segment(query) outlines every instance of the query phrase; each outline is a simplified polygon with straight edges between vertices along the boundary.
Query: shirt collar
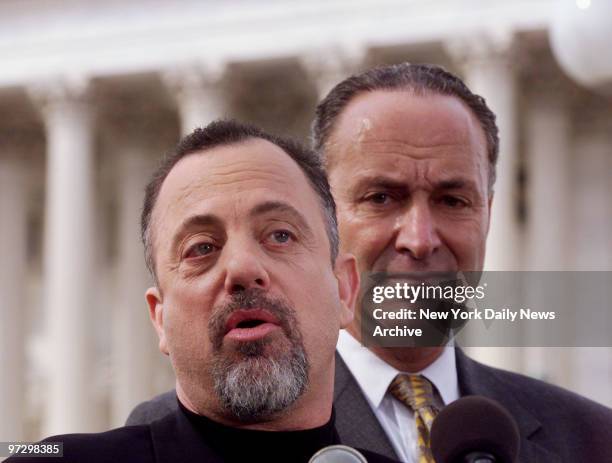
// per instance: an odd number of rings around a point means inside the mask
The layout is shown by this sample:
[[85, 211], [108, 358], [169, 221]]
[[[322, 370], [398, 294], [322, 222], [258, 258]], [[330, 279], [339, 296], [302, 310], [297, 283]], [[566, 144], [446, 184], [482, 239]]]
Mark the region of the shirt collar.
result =
[[[375, 408], [379, 407], [393, 379], [401, 372], [385, 362], [368, 349], [362, 345], [345, 330], [341, 330], [339, 336], [337, 347], [339, 353], [359, 385], [371, 406]], [[459, 394], [454, 345], [444, 347], [442, 354], [431, 364], [421, 371], [411, 374], [421, 374], [434, 384], [440, 394], [442, 401], [446, 405], [459, 398]]]

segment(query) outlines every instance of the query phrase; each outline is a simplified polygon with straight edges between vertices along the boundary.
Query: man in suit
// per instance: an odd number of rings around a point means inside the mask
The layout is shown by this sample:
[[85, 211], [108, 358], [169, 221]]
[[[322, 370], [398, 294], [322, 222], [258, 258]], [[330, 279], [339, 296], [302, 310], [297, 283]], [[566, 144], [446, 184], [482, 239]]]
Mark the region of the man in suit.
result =
[[[149, 425], [130, 426], [98, 434], [54, 436], [46, 442], [63, 442], [64, 461], [114, 461], [147, 462], [204, 461], [208, 462], [283, 461], [307, 462], [320, 448], [341, 443], [335, 428], [332, 408], [335, 352], [339, 330], [352, 320], [359, 279], [353, 255], [339, 254], [335, 206], [324, 169], [315, 153], [290, 140], [274, 137], [254, 127], [231, 121], [218, 121], [186, 137], [160, 167], [147, 187], [142, 217], [142, 234], [147, 262], [156, 284], [145, 292], [151, 319], [158, 335], [160, 351], [169, 356], [176, 375], [175, 412]], [[369, 461], [391, 461], [364, 450]]]
[[[317, 107], [312, 134], [315, 149], [324, 157], [337, 207], [342, 250], [356, 255], [360, 272], [482, 271], [493, 196], [499, 140], [495, 117], [482, 98], [472, 93], [458, 77], [436, 66], [403, 64], [372, 69], [339, 83]], [[421, 416], [394, 392], [406, 374], [417, 375], [431, 391], [431, 407], [438, 410], [461, 396], [477, 394], [497, 400], [513, 415], [520, 429], [520, 462], [612, 461], [612, 411], [562, 389], [519, 375], [484, 366], [466, 357], [460, 349], [448, 346], [412, 348], [361, 347], [359, 317], [340, 335], [337, 351], [334, 399], [338, 429], [343, 440], [407, 462], [432, 461], [426, 450], [415, 444], [423, 437]], [[147, 421], [163, 415], [171, 408], [173, 391], [138, 406], [127, 422]]]

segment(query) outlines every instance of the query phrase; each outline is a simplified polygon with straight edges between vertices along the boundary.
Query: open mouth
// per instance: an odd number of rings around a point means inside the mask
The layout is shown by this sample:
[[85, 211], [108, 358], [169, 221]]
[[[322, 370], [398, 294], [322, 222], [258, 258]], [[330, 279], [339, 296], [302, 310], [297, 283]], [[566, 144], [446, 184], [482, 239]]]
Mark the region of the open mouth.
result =
[[236, 328], [253, 328], [260, 325], [265, 322], [263, 320], [257, 319], [248, 319], [250, 320], [245, 320], [241, 322], [236, 325]]
[[263, 309], [255, 309], [243, 310], [241, 309], [234, 312], [227, 321], [225, 329], [225, 337], [237, 341], [253, 341], [264, 337], [271, 332], [280, 328], [280, 323], [279, 319], [268, 311]]

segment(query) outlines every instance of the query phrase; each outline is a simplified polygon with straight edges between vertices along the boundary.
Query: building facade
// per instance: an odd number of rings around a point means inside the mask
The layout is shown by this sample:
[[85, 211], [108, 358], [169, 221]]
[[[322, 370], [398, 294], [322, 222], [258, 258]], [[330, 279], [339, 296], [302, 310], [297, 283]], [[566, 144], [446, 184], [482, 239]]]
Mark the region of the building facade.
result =
[[[0, 6], [0, 365], [4, 366], [0, 390], [0, 440], [36, 439], [49, 434], [103, 430], [122, 424], [134, 405], [174, 386], [169, 362], [158, 352], [143, 296], [149, 281], [139, 240], [139, 220], [144, 184], [162, 155], [183, 135], [217, 117], [234, 117], [306, 140], [315, 105], [341, 78], [374, 65], [405, 61], [438, 63], [461, 75], [474, 92], [482, 94], [497, 115], [502, 141], [486, 266], [490, 270], [612, 270], [612, 98], [578, 86], [561, 71], [551, 51], [548, 32], [556, 1], [347, 0], [315, 1], [164, 1], [5, 0]], [[612, 348], [472, 348], [472, 355], [486, 362], [549, 380], [612, 406]]]

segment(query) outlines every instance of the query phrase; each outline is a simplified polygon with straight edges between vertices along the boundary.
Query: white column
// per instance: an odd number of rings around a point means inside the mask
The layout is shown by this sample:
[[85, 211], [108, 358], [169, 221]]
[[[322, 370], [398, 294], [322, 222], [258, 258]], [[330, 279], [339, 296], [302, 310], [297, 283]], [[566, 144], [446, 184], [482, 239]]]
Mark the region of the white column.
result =
[[561, 92], [547, 93], [543, 90], [536, 95], [530, 95], [528, 108], [526, 114], [526, 156], [528, 185], [527, 204], [528, 212], [525, 266], [531, 270], [565, 270], [568, 264], [569, 232], [573, 220], [569, 207], [571, 196], [570, 185], [571, 139], [570, 135], [572, 130], [569, 110]]
[[[517, 99], [516, 77], [512, 64], [511, 54], [513, 42], [513, 34], [506, 30], [484, 30], [467, 37], [456, 38], [446, 44], [447, 49], [454, 59], [461, 65], [466, 84], [475, 93], [480, 95], [486, 99], [487, 104], [496, 115], [500, 139], [500, 150], [497, 165], [497, 179], [494, 186], [494, 196], [490, 226], [487, 242], [485, 270], [520, 270], [522, 266], [523, 245], [517, 218], [517, 168], [518, 161], [517, 142], [518, 138], [516, 109]], [[520, 348], [507, 347], [471, 348], [470, 353], [485, 363], [520, 372], [522, 366], [522, 356]]]
[[[530, 271], [559, 271], [568, 270], [570, 242], [570, 231], [573, 220], [573, 212], [569, 205], [571, 201], [571, 185], [570, 181], [572, 132], [571, 119], [567, 101], [564, 97], [564, 89], [550, 75], [546, 82], [546, 87], [534, 85], [528, 95], [528, 106], [525, 113], [526, 123], [525, 144], [528, 188], [527, 189], [527, 218], [525, 266]], [[525, 362], [525, 372], [531, 376], [551, 381], [559, 385], [567, 387], [571, 385], [571, 372], [568, 361], [570, 355], [569, 348], [543, 348], [533, 347], [526, 350], [524, 358]], [[538, 288], [534, 288], [533, 300], [540, 300], [543, 308], [552, 301], [550, 294], [535, 294]]]
[[93, 196], [94, 173], [93, 168], [94, 154], [93, 149], [92, 114], [86, 98], [87, 81], [74, 79], [59, 81], [32, 89], [32, 96], [40, 103], [46, 130], [47, 154], [46, 217], [44, 247], [45, 307], [49, 350], [46, 373], [49, 379], [46, 414], [43, 429], [43, 435], [91, 431], [97, 421], [92, 388], [93, 348], [91, 317], [94, 307], [92, 281], [96, 273], [93, 263], [93, 249], [96, 244], [93, 217], [95, 207]]
[[6, 147], [3, 146], [0, 155], [0, 258], [2, 262], [0, 266], [0, 364], [2, 371], [2, 378], [0, 382], [0, 436], [3, 441], [20, 440], [24, 439], [24, 430], [23, 426], [25, 414], [24, 400], [25, 378], [25, 322], [24, 305], [26, 269], [27, 205], [26, 168], [24, 160], [6, 153]]
[[576, 138], [574, 147], [575, 155], [573, 162], [573, 219], [572, 242], [572, 268], [579, 270], [612, 270], [612, 208], [610, 204], [611, 192], [612, 152], [612, 141], [609, 135], [612, 125], [595, 123], [595, 117], [590, 118], [585, 114], [585, 121], [592, 120], [592, 126]]
[[198, 127], [204, 126], [215, 119], [226, 117], [226, 104], [222, 89], [221, 82], [226, 67], [221, 63], [209, 63], [180, 68], [166, 72], [161, 77], [175, 98], [180, 118], [181, 134], [186, 135]]
[[149, 319], [144, 297], [145, 290], [151, 283], [145, 266], [143, 246], [140, 240], [140, 215], [142, 208], [145, 186], [152, 172], [153, 162], [147, 157], [146, 148], [133, 142], [126, 141], [118, 150], [119, 157], [117, 165], [119, 170], [118, 207], [118, 242], [117, 301], [113, 308], [112, 381], [111, 421], [113, 426], [123, 426], [129, 413], [138, 403], [151, 398], [154, 391], [154, 358], [161, 355], [157, 347], [156, 337]]

